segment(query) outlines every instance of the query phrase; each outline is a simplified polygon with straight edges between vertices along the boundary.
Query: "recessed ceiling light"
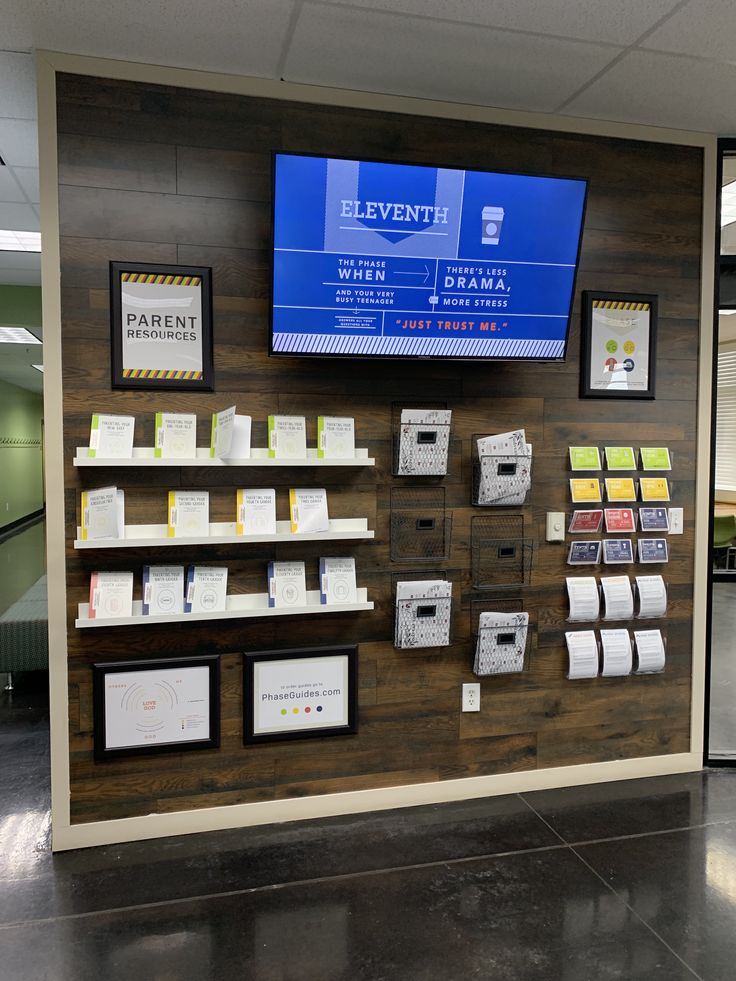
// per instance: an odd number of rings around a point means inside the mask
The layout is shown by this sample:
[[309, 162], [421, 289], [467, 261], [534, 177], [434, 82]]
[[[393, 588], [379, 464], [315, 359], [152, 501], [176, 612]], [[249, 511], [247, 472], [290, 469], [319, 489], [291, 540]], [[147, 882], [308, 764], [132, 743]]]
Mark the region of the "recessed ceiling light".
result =
[[0, 250], [5, 251], [34, 252], [41, 252], [41, 235], [39, 232], [25, 231], [19, 231], [0, 229]]
[[43, 372], [44, 368], [42, 364], [32, 364], [31, 366], [35, 369], [41, 372]]
[[42, 341], [25, 328], [21, 327], [0, 327], [0, 343], [35, 344], [42, 344]]

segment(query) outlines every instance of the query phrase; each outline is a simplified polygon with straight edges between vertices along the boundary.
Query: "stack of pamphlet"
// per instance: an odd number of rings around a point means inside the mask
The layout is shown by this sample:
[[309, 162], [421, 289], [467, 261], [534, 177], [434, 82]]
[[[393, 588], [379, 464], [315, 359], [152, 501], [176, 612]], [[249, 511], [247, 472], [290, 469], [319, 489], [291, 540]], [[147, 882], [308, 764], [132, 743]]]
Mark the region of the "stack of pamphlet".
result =
[[532, 446], [526, 442], [525, 430], [521, 429], [506, 433], [479, 438], [477, 444], [479, 463], [479, 472], [476, 503], [480, 505], [499, 505], [503, 506], [523, 504], [531, 487], [531, 468]]
[[430, 410], [402, 409], [401, 415], [397, 473], [401, 475], [445, 475], [447, 471], [451, 416], [451, 410]]
[[450, 642], [450, 636], [452, 605], [452, 583], [445, 580], [397, 582], [395, 621], [395, 647], [399, 649], [447, 646]]
[[493, 612], [484, 612], [480, 614], [474, 666], [474, 673], [478, 676], [483, 676], [523, 672], [529, 619], [528, 613], [516, 612], [511, 613]]

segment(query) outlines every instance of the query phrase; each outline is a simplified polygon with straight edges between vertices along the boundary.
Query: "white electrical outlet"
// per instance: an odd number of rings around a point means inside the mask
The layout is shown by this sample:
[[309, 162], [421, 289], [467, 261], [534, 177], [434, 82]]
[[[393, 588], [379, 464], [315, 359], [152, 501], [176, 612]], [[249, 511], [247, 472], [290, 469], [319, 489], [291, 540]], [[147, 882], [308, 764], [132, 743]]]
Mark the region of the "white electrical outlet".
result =
[[670, 526], [669, 531], [670, 534], [684, 534], [684, 521], [683, 508], [669, 508], [669, 522]]
[[464, 683], [462, 686], [462, 712], [480, 712], [480, 683]]
[[565, 520], [566, 516], [564, 512], [548, 512], [546, 518], [546, 540], [549, 542], [564, 542], [565, 538]]

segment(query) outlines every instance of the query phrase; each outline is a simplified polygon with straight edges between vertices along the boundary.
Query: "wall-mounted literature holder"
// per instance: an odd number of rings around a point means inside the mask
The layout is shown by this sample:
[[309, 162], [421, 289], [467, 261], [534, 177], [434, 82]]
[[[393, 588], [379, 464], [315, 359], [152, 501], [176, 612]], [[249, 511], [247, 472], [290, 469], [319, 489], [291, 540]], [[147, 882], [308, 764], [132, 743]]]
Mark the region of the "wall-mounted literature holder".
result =
[[[527, 502], [531, 488], [531, 472], [532, 458], [530, 452], [521, 454], [504, 454], [482, 455], [473, 462], [472, 504], [476, 506], [489, 507], [497, 507], [520, 506]], [[473, 439], [473, 446], [477, 446], [477, 440], [483, 437], [475, 435]]]
[[451, 535], [451, 514], [446, 511], [446, 495], [444, 487], [392, 487], [390, 500], [391, 516], [390, 520], [391, 558], [392, 562], [410, 562], [446, 559], [449, 555]]
[[504, 612], [496, 609], [482, 612], [475, 621], [473, 634], [474, 662], [473, 670], [477, 677], [485, 677], [525, 673], [530, 667], [530, 654], [532, 643], [532, 627], [528, 621], [528, 614], [521, 612]]
[[523, 537], [523, 515], [478, 515], [471, 519], [471, 550], [472, 582], [475, 589], [496, 589], [527, 586], [530, 582], [534, 547], [533, 539]]
[[448, 461], [450, 444], [451, 412], [444, 403], [429, 403], [407, 404], [394, 403], [392, 407], [393, 455], [392, 472], [394, 476], [446, 476], [448, 471]]
[[451, 645], [452, 629], [452, 597], [427, 596], [397, 600], [395, 610], [395, 631], [394, 646], [398, 649], [411, 649], [445, 647]]

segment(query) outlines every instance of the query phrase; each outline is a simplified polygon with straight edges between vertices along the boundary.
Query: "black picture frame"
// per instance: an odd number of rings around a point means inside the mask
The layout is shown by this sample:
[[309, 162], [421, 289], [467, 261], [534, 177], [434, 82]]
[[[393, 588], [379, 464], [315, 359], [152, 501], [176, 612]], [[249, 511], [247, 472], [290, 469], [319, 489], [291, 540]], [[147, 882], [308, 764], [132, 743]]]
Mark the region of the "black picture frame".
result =
[[[214, 391], [213, 335], [212, 330], [212, 267], [174, 265], [140, 262], [125, 262], [111, 261], [109, 265], [110, 287], [111, 365], [111, 385], [113, 389], [196, 391]], [[143, 369], [125, 368], [124, 363], [122, 292], [122, 274], [175, 278], [190, 277], [200, 279], [201, 299], [201, 377], [165, 377], [164, 373], [176, 372], [186, 375], [184, 369], [175, 365], [168, 369], [151, 369], [154, 374], [129, 374]], [[169, 285], [176, 287], [176, 283], [156, 285]]]
[[[580, 383], [580, 398], [653, 400], [655, 396], [655, 382], [658, 296], [654, 294], [590, 291], [582, 292], [582, 317]], [[594, 320], [594, 309], [599, 305], [610, 304], [610, 314], [623, 316], [632, 309], [647, 308], [649, 313], [646, 387], [641, 389], [607, 388], [593, 387], [592, 378], [592, 358], [600, 356], [596, 334], [599, 329]], [[621, 365], [633, 360], [625, 349], [620, 352], [615, 350], [610, 353], [627, 355]], [[623, 343], [635, 345], [632, 353], [636, 353], [636, 341], [628, 339]]]
[[[343, 735], [353, 735], [357, 733], [358, 717], [357, 709], [358, 645], [340, 645], [317, 648], [295, 648], [282, 650], [249, 652], [243, 654], [243, 743], [247, 745], [269, 742]], [[256, 720], [255, 701], [258, 695], [256, 679], [256, 667], [259, 663], [347, 656], [348, 684], [344, 699], [347, 722], [342, 725], [300, 727], [296, 721], [293, 729], [276, 732], [255, 732]], [[301, 697], [283, 704], [294, 710], [298, 707], [305, 713], [312, 709], [311, 705], [294, 706], [294, 701], [304, 701]], [[314, 706], [315, 711], [319, 711], [318, 706]]]
[[[125, 757], [166, 753], [176, 753], [217, 748], [220, 744], [220, 655], [203, 655], [189, 657], [103, 662], [93, 663], [93, 707], [94, 759], [102, 761]], [[207, 667], [209, 671], [209, 734], [208, 738], [186, 740], [148, 745], [133, 745], [122, 747], [108, 747], [106, 737], [105, 680], [109, 675], [123, 672], [174, 671], [194, 667]]]

